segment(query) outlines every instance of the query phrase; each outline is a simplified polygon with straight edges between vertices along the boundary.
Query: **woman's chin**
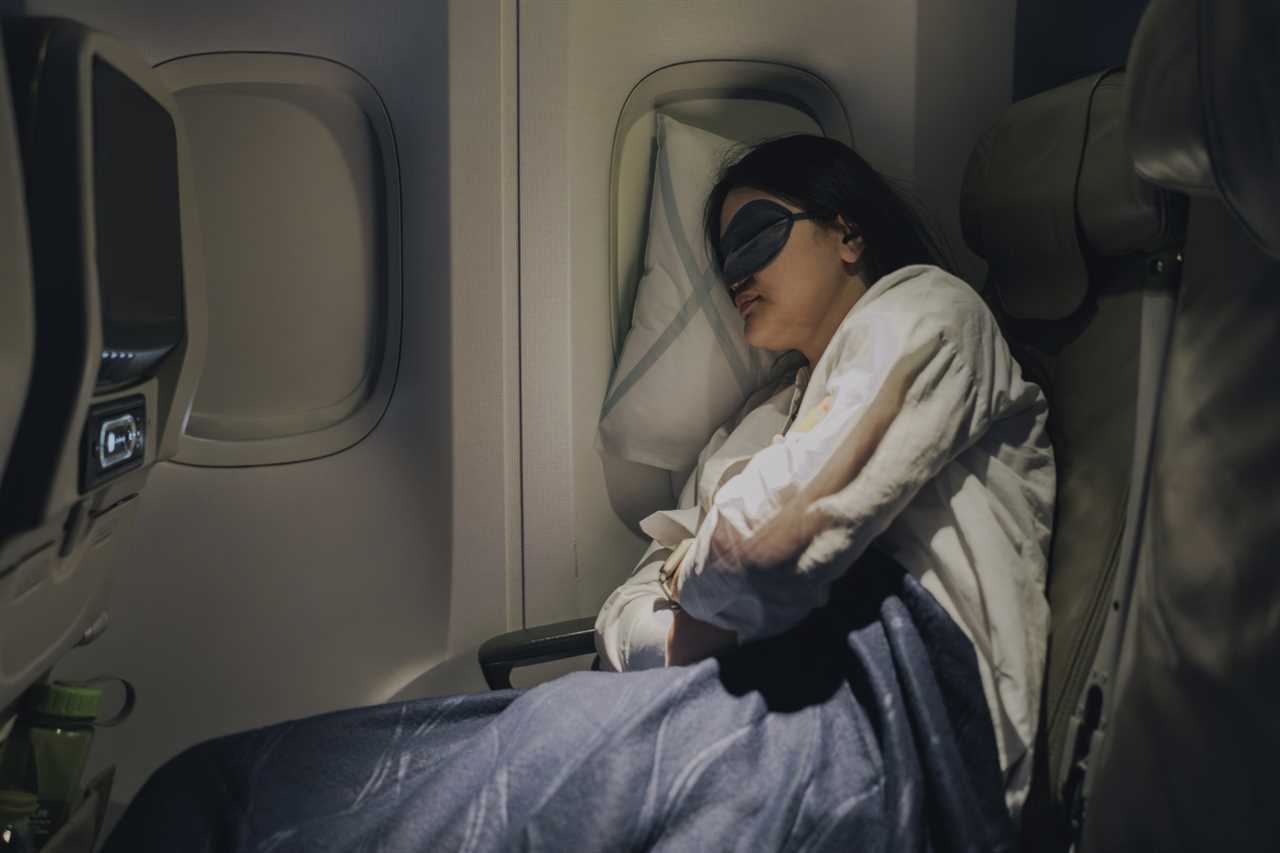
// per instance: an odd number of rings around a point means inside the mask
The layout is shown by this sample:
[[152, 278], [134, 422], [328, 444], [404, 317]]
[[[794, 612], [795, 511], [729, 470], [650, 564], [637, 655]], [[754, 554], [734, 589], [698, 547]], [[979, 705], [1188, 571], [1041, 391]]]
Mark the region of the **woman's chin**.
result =
[[744, 338], [748, 345], [759, 349], [772, 350], [778, 349], [770, 334], [766, 324], [761, 322], [752, 312], [744, 319]]

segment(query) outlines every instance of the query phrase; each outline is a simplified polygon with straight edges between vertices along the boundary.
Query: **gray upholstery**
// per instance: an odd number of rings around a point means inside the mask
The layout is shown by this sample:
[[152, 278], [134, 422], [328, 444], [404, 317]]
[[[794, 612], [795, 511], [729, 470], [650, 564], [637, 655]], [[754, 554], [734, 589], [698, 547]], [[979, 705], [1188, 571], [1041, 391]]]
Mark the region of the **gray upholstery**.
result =
[[998, 124], [985, 133], [969, 160], [962, 197], [962, 224], [967, 243], [988, 261], [997, 299], [1006, 313], [1014, 319], [1062, 320], [1081, 307], [1088, 290], [1085, 252], [1108, 258], [1159, 249], [1181, 220], [1182, 208], [1170, 195], [1139, 179], [1123, 151], [1121, 92], [1124, 76], [1105, 71], [1014, 104]]
[[1192, 203], [1184, 272], [1158, 420], [1148, 512], [1143, 535], [1148, 558], [1140, 565], [1109, 729], [1096, 765], [1086, 824], [1087, 850], [1280, 850], [1280, 815], [1269, 793], [1280, 751], [1280, 536], [1280, 384], [1275, 379], [1274, 352], [1280, 337], [1280, 265], [1259, 251], [1219, 203], [1205, 201]]
[[1087, 148], [1081, 163], [1076, 196], [1078, 226], [1088, 249], [1100, 256], [1111, 258], [1156, 252], [1170, 244], [1171, 238], [1180, 236], [1185, 225], [1186, 205], [1184, 196], [1168, 193], [1136, 175], [1125, 148], [1123, 112], [1124, 74], [1109, 74], [1100, 82], [1089, 115]]
[[967, 166], [961, 204], [961, 219], [966, 242], [989, 263], [989, 277], [997, 300], [1008, 315], [1018, 319], [1057, 320], [1078, 310], [1087, 293], [1087, 275], [1076, 229], [1074, 191], [1088, 120], [1088, 96], [1099, 78], [1084, 79], [1015, 104], [977, 144]]
[[974, 153], [966, 177], [962, 215], [970, 244], [992, 262], [988, 291], [1009, 343], [1029, 377], [1043, 386], [1050, 400], [1050, 427], [1058, 468], [1058, 489], [1048, 586], [1051, 631], [1033, 801], [1028, 804], [1028, 823], [1066, 824], [1060, 801], [1070, 750], [1071, 721], [1086, 683], [1106, 615], [1113, 577], [1123, 562], [1122, 542], [1134, 463], [1135, 421], [1140, 385], [1155, 381], [1138, 370], [1144, 293], [1171, 288], [1176, 270], [1171, 262], [1181, 235], [1184, 207], [1178, 199], [1138, 180], [1129, 166], [1121, 130], [1123, 74], [1111, 72], [1086, 78], [1015, 105]]
[[1131, 49], [1127, 122], [1135, 167], [1147, 180], [1187, 193], [1221, 198], [1244, 231], [1265, 251], [1280, 258], [1280, 205], [1274, 200], [1280, 175], [1280, 115], [1274, 110], [1280, 96], [1280, 5], [1271, 0], [1156, 0], [1145, 14]]
[[1276, 79], [1280, 11], [1271, 0], [1157, 0], [1147, 12], [1133, 50], [1129, 118], [1137, 167], [1171, 187], [1193, 191], [1183, 273], [1157, 423], [1150, 490], [1135, 583], [1107, 731], [1095, 758], [1083, 850], [1280, 850], [1280, 813], [1269, 788], [1280, 756], [1280, 441], [1280, 383], [1275, 378], [1274, 351], [1280, 339], [1280, 263], [1275, 259], [1277, 210], [1260, 202], [1262, 192], [1274, 193], [1280, 104]]

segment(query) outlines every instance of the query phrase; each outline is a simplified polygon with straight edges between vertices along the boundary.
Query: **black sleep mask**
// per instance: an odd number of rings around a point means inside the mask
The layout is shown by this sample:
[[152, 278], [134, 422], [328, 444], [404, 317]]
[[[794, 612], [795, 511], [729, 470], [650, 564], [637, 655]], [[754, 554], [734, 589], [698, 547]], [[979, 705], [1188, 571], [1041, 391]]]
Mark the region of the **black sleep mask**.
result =
[[795, 221], [814, 218], [815, 214], [806, 212], [792, 212], [778, 203], [765, 199], [756, 199], [745, 204], [735, 213], [720, 240], [718, 256], [722, 281], [731, 289], [752, 274], [767, 266], [784, 248]]

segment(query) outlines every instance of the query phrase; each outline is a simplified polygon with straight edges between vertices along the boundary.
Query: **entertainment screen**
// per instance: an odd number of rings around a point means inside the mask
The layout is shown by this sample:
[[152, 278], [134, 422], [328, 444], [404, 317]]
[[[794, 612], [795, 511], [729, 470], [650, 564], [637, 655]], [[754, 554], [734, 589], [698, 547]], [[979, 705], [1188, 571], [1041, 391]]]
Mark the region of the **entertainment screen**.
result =
[[176, 133], [169, 112], [129, 78], [101, 59], [94, 59], [92, 78], [93, 171], [96, 254], [102, 313], [103, 352], [98, 377], [98, 386], [122, 384], [144, 377], [181, 342], [183, 331], [183, 278]]

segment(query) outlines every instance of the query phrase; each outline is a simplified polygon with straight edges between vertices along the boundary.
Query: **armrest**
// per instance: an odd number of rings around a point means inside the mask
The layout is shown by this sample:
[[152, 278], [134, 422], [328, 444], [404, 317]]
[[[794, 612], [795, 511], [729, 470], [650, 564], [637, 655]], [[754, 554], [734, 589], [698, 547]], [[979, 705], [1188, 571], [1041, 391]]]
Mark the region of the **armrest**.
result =
[[482, 673], [491, 690], [511, 688], [510, 673], [513, 668], [594, 653], [594, 617], [584, 617], [502, 634], [489, 639], [480, 647], [478, 655]]

